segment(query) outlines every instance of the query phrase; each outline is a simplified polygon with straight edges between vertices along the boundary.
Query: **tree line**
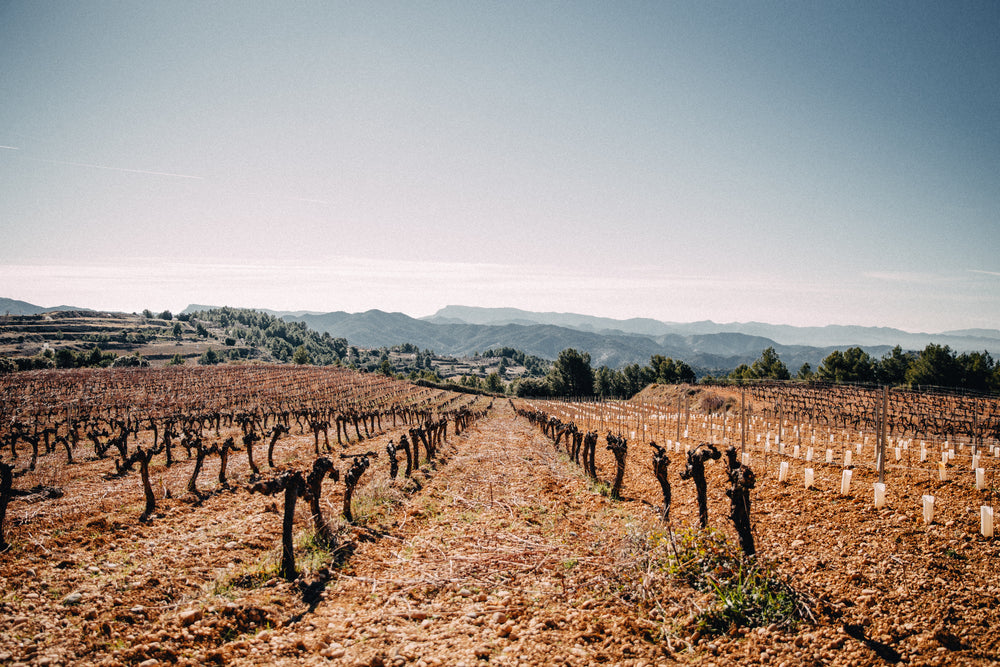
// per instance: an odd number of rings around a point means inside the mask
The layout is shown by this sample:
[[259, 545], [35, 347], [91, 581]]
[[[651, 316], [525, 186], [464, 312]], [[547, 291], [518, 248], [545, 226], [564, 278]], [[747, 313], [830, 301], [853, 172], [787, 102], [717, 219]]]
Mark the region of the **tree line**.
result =
[[[922, 351], [903, 351], [899, 345], [877, 360], [858, 347], [831, 352], [814, 372], [809, 363], [803, 365], [794, 377], [773, 347], [767, 347], [753, 363], [740, 365], [726, 376], [705, 375], [699, 382], [706, 384], [760, 380], [795, 380], [837, 383], [878, 384], [915, 388], [928, 386], [986, 392], [1000, 392], [1000, 365], [994, 361], [988, 351], [957, 354], [946, 345], [929, 344]], [[556, 396], [630, 398], [650, 384], [694, 383], [698, 381], [692, 368], [684, 362], [654, 354], [647, 365], [632, 364], [621, 369], [610, 369], [606, 365], [593, 370], [590, 354], [569, 348], [561, 352], [544, 378], [522, 378], [512, 382], [507, 393], [521, 397], [549, 397]]]
[[660, 355], [653, 355], [648, 365], [632, 364], [619, 369], [613, 369], [603, 365], [596, 369], [591, 368], [591, 354], [568, 348], [561, 352], [544, 378], [521, 378], [511, 383], [508, 393], [521, 397], [575, 396], [580, 397], [598, 396], [606, 398], [629, 398], [651, 383], [670, 384], [696, 382], [695, 372], [687, 363]]
[[[988, 351], [957, 353], [948, 346], [930, 343], [921, 351], [903, 351], [899, 345], [877, 360], [859, 347], [852, 347], [843, 351], [835, 350], [823, 359], [818, 369], [814, 371], [808, 363], [804, 364], [793, 378], [798, 380], [837, 383], [875, 384], [915, 388], [929, 386], [985, 392], [1000, 392], [1000, 365], [995, 362]], [[793, 377], [772, 346], [764, 350], [760, 358], [751, 365], [742, 364], [722, 379], [732, 381], [766, 379], [789, 380]], [[714, 377], [702, 381], [716, 381]]]

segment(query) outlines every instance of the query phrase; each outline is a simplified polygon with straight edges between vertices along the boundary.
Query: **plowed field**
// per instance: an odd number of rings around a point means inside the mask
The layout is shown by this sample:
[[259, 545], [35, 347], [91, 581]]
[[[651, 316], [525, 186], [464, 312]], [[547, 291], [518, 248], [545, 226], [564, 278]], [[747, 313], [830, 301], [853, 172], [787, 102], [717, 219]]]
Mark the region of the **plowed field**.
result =
[[[819, 478], [811, 491], [762, 474], [751, 498], [758, 553], [800, 597], [813, 616], [793, 626], [775, 623], [714, 634], [697, 629], [697, 618], [714, 600], [665, 570], [669, 534], [659, 515], [659, 488], [652, 475], [648, 447], [631, 442], [622, 501], [612, 501], [561, 451], [502, 400], [460, 436], [451, 433], [434, 463], [423, 462], [411, 480], [390, 480], [384, 453], [364, 476], [354, 496], [355, 526], [336, 521], [344, 485], [327, 480], [322, 503], [341, 540], [334, 552], [311, 544], [308, 503], [300, 501], [296, 511], [298, 580], [278, 578], [282, 500], [246, 492], [245, 455], [235, 454], [229, 465], [230, 489], [211, 490], [202, 501], [181, 494], [193, 463], [153, 467], [158, 511], [150, 523], [138, 523], [143, 503], [137, 475], [105, 481], [107, 461], [46, 468], [17, 484], [50, 483], [66, 491], [60, 499], [11, 502], [7, 537], [14, 547], [0, 557], [0, 664], [466, 665], [839, 664], [994, 664], [999, 660], [997, 544], [977, 536], [979, 517], [957, 498], [969, 491], [922, 479], [900, 489], [880, 511], [872, 508], [869, 479], [857, 480], [859, 492], [841, 497], [838, 480]], [[722, 462], [709, 465], [710, 524], [734, 541]], [[698, 521], [693, 486], [677, 477], [678, 460], [671, 470], [673, 532], [679, 535]], [[275, 450], [279, 465], [305, 470], [313, 457], [313, 434], [294, 431]], [[941, 497], [941, 515], [925, 527], [915, 498], [929, 491]], [[597, 452], [600, 478], [610, 480], [615, 466], [602, 438]], [[382, 449], [401, 429], [386, 432], [345, 450]], [[219, 459], [211, 459], [199, 479], [203, 491], [213, 489]]]

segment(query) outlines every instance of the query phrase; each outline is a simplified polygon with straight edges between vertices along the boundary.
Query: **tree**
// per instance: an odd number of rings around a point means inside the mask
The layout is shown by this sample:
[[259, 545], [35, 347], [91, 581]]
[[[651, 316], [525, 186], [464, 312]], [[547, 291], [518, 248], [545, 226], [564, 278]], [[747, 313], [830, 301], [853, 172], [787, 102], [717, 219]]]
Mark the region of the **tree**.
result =
[[154, 319], [154, 314], [147, 308], [142, 311], [142, 316], [147, 319]]
[[221, 360], [218, 354], [210, 347], [200, 356], [198, 363], [201, 365], [217, 365]]
[[390, 377], [392, 376], [392, 364], [388, 358], [383, 358], [379, 366], [379, 372], [383, 375]]
[[175, 366], [180, 365], [184, 365], [186, 362], [185, 358], [181, 354], [177, 353], [170, 360], [167, 365]]
[[957, 362], [961, 369], [962, 385], [965, 388], [980, 391], [988, 391], [994, 388], [993, 383], [996, 373], [996, 367], [989, 351], [964, 353], [957, 357]]
[[299, 365], [311, 364], [311, 359], [309, 354], [304, 345], [301, 345], [295, 349], [292, 356], [292, 363]]
[[493, 372], [487, 376], [485, 387], [487, 391], [494, 393], [505, 393], [505, 387], [503, 382], [500, 377], [499, 373]]
[[897, 345], [875, 365], [876, 381], [882, 384], [893, 385], [903, 385], [906, 381], [906, 375], [909, 368], [913, 361], [915, 355], [909, 352], [905, 353], [902, 351], [901, 347]]
[[676, 367], [678, 375], [678, 382], [683, 383], [694, 383], [696, 380], [696, 375], [694, 371], [686, 362], [678, 361]]
[[596, 372], [594, 385], [595, 391], [599, 396], [606, 397], [615, 397], [621, 395], [618, 386], [618, 381], [615, 371], [611, 369], [606, 365], [602, 365]]
[[168, 310], [164, 310], [158, 315], [158, 319], [169, 321], [173, 319], [172, 313]]
[[111, 366], [115, 368], [128, 367], [149, 367], [149, 361], [142, 357], [140, 354], [136, 353], [136, 354], [119, 357], [115, 359]]
[[176, 322], [173, 327], [172, 332], [173, 337], [179, 340], [182, 336], [183, 330], [180, 322]]
[[772, 379], [785, 380], [790, 379], [790, 374], [785, 364], [781, 361], [779, 356], [773, 347], [768, 347], [762, 353], [760, 358], [754, 362], [750, 368], [751, 377], [762, 379]]
[[[726, 376], [729, 379], [739, 381], [749, 379], [753, 379], [754, 377], [750, 368], [747, 364], [743, 363], [738, 366]], [[702, 377], [703, 384], [707, 382], [706, 378], [711, 376]]]
[[580, 353], [572, 348], [567, 348], [561, 352], [550, 370], [547, 380], [554, 395], [561, 396], [590, 396], [594, 394], [594, 373], [590, 365], [591, 358], [589, 353]]
[[518, 397], [546, 397], [551, 395], [549, 386], [547, 382], [540, 379], [527, 377], [522, 377], [512, 383], [511, 393]]
[[57, 368], [67, 369], [77, 367], [77, 357], [73, 350], [66, 348], [61, 348], [56, 352], [55, 359]]
[[208, 331], [201, 322], [198, 322], [196, 326], [196, 335], [203, 338], [207, 338], [209, 335]]
[[947, 344], [943, 346], [931, 343], [922, 351], [918, 355], [907, 371], [905, 381], [911, 385], [930, 385], [946, 387], [955, 387], [960, 385], [961, 369], [954, 353]]
[[86, 365], [89, 367], [97, 367], [103, 365], [104, 359], [104, 355], [99, 346], [95, 345], [94, 347], [87, 356], [86, 361]]
[[632, 364], [624, 367], [621, 372], [622, 383], [621, 384], [623, 397], [631, 397], [637, 394], [647, 385], [654, 381], [655, 377], [650, 367], [641, 367], [637, 364]]
[[800, 369], [796, 375], [796, 379], [808, 381], [813, 379], [815, 375], [810, 364], [807, 362], [800, 367]]
[[666, 358], [661, 355], [652, 355], [650, 362], [650, 368], [654, 376], [657, 383], [666, 384], [672, 384], [677, 382], [679, 377], [677, 367], [675, 361], [671, 358]]
[[876, 380], [875, 365], [871, 357], [859, 347], [852, 347], [843, 352], [835, 350], [823, 360], [818, 371], [819, 378], [828, 382], [842, 383], [847, 382], [855, 382], [870, 383]]

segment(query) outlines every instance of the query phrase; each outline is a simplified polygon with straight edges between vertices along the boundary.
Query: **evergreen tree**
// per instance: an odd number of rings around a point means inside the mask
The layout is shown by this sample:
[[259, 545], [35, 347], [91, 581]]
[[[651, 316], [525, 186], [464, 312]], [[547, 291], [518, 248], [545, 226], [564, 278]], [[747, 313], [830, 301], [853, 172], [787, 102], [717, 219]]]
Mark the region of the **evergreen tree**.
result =
[[571, 347], [560, 352], [558, 359], [554, 362], [547, 379], [553, 394], [559, 396], [590, 396], [594, 394], [594, 373], [590, 365], [591, 359], [589, 353], [581, 354]]

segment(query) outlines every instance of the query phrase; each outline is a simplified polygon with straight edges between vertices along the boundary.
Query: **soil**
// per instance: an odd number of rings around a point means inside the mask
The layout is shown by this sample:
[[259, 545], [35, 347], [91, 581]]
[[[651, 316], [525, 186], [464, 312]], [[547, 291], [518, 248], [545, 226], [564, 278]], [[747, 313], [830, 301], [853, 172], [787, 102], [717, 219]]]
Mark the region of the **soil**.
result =
[[[280, 554], [281, 498], [248, 493], [245, 453], [230, 456], [228, 488], [217, 488], [218, 457], [207, 460], [198, 482], [205, 498], [181, 495], [194, 462], [183, 460], [167, 470], [158, 456], [151, 468], [158, 508], [150, 523], [138, 522], [143, 506], [138, 476], [104, 479], [113, 467], [109, 460], [60, 465], [56, 455], [41, 458], [39, 470], [16, 479], [16, 489], [45, 483], [65, 491], [59, 499], [12, 502], [8, 511], [9, 551], [0, 556], [0, 664], [73, 665], [231, 664], [236, 665], [476, 665], [843, 664], [995, 664], [1000, 658], [996, 603], [1000, 585], [994, 566], [1000, 547], [978, 535], [980, 505], [988, 500], [963, 481], [937, 482], [920, 473], [893, 477], [886, 508], [875, 510], [870, 499], [872, 472], [858, 466], [852, 495], [840, 496], [840, 467], [816, 465], [816, 485], [807, 491], [801, 483], [803, 460], [792, 461], [791, 483], [779, 483], [772, 471], [777, 459], [751, 461], [758, 473], [751, 512], [759, 557], [800, 594], [814, 617], [793, 626], [733, 627], [718, 636], [701, 632], [694, 621], [709, 602], [707, 595], [650, 567], [652, 546], [670, 533], [660, 517], [662, 498], [647, 446], [631, 440], [622, 499], [614, 502], [535, 426], [498, 399], [489, 414], [456, 437], [452, 425], [440, 454], [408, 479], [389, 480], [384, 445], [404, 432], [402, 424], [343, 451], [381, 451], [354, 494], [355, 526], [338, 518], [344, 484], [326, 480], [322, 505], [341, 542], [333, 551], [312, 543], [308, 503], [300, 499], [295, 513], [297, 580], [289, 582], [276, 575]], [[676, 537], [697, 524], [694, 486], [677, 478], [682, 457], [671, 450], [672, 529]], [[734, 540], [722, 462], [708, 465], [710, 524]], [[314, 458], [312, 434], [294, 430], [279, 442], [274, 456], [281, 467], [306, 470]], [[597, 462], [601, 480], [611, 481], [615, 464], [601, 434]], [[937, 495], [938, 515], [929, 527], [921, 520], [920, 495]]]

